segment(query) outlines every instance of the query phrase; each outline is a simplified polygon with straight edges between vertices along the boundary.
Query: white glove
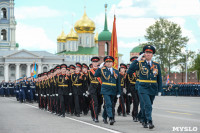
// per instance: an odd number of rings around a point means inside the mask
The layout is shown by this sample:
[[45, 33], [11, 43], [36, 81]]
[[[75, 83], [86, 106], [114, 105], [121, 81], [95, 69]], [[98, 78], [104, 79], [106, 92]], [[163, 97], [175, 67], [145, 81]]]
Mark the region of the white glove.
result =
[[49, 94], [46, 95], [49, 96]]
[[57, 96], [58, 96], [58, 94], [54, 94]]
[[144, 54], [144, 53], [140, 55], [137, 59], [137, 61], [140, 61]]
[[118, 98], [121, 96], [118, 94], [117, 97]]
[[83, 93], [83, 96], [85, 96], [85, 93]]
[[85, 94], [85, 97], [88, 97], [88, 94]]
[[123, 93], [125, 93], [126, 95], [127, 90], [126, 92], [126, 88], [123, 88]]
[[42, 93], [41, 96], [43, 96]]
[[38, 94], [35, 94], [35, 96], [38, 96]]
[[86, 91], [86, 94], [89, 95], [89, 93], [90, 92]]
[[69, 96], [73, 95], [71, 94], [73, 93], [69, 93]]
[[102, 68], [104, 66], [104, 62], [102, 62], [99, 67], [100, 68]]
[[158, 96], [161, 96], [161, 92], [158, 92]]
[[131, 93], [128, 93], [128, 96], [131, 96]]

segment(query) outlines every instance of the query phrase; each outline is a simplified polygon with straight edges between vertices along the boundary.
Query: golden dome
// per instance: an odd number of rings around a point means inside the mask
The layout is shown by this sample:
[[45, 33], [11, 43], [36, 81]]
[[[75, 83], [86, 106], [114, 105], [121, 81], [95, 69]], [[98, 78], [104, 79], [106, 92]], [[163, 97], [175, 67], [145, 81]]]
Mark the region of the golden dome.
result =
[[94, 40], [95, 40], [95, 44], [98, 43], [98, 31], [95, 35]]
[[89, 18], [88, 17], [86, 13], [86, 11], [84, 11], [84, 13], [81, 19], [76, 22], [75, 25], [75, 29], [77, 33], [93, 33], [95, 29], [95, 23]]
[[70, 32], [66, 37], [66, 39], [71, 41], [76, 40], [74, 41], [78, 40], [78, 35], [73, 29], [72, 27]]
[[62, 31], [62, 32], [60, 36], [58, 36], [57, 41], [60, 42], [66, 42], [66, 36], [63, 30]]

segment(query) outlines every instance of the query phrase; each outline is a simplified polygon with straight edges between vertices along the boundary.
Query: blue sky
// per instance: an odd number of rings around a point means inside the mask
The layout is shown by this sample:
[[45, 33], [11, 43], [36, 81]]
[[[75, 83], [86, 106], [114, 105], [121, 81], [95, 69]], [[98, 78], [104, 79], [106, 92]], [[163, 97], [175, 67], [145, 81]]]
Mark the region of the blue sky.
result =
[[112, 31], [113, 16], [115, 12], [117, 18], [116, 22], [117, 26], [118, 43], [119, 47], [119, 53], [124, 54], [123, 59], [124, 63], [129, 62], [129, 54], [132, 48], [138, 45], [140, 39], [140, 43], [147, 41], [144, 38], [146, 28], [154, 23], [159, 17], [163, 17], [178, 24], [182, 27], [183, 36], [188, 36], [190, 40], [187, 45], [189, 50], [192, 50], [197, 52], [200, 48], [200, 0], [69, 0], [19, 0], [15, 2], [15, 14], [17, 22], [16, 41], [20, 44], [20, 49], [37, 50], [46, 50], [52, 53], [56, 53], [56, 48], [57, 36], [61, 34], [62, 27], [67, 35], [68, 34], [72, 26], [76, 21], [80, 19], [83, 14], [84, 10], [84, 6], [86, 6], [86, 12], [89, 18], [93, 20], [96, 24], [96, 32], [100, 33], [102, 31], [104, 24], [104, 4], [107, 3], [108, 5], [108, 26], [110, 31]]

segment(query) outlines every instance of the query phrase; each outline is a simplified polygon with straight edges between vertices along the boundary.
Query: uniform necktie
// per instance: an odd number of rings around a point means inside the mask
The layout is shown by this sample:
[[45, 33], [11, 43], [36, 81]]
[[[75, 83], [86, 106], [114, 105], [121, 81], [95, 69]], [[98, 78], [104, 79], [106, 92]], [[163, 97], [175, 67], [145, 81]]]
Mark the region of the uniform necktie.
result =
[[150, 67], [150, 62], [148, 62], [148, 66], [150, 69], [151, 65]]

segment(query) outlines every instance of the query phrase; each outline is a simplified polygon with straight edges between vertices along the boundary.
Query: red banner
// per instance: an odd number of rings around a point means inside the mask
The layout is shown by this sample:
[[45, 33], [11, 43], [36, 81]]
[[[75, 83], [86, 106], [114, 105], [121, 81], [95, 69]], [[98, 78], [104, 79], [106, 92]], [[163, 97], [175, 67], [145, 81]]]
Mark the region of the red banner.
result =
[[118, 69], [118, 48], [117, 39], [116, 24], [116, 18], [114, 14], [114, 18], [113, 27], [111, 40], [110, 53], [109, 51], [110, 55], [108, 56], [112, 56], [115, 60], [113, 66], [115, 69]]

